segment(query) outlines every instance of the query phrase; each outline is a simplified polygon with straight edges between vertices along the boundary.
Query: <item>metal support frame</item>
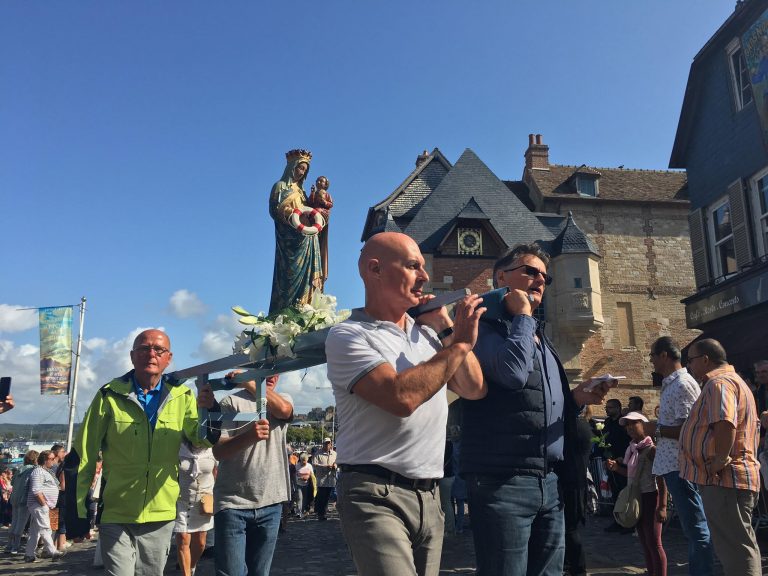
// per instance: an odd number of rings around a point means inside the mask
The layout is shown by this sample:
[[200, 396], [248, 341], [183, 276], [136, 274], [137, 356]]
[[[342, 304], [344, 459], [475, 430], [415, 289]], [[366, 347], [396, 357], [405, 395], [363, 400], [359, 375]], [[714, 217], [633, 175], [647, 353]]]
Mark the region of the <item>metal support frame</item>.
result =
[[[256, 380], [257, 384], [256, 396], [260, 399], [258, 413], [249, 413], [223, 414], [219, 412], [212, 412], [202, 407], [199, 411], [199, 433], [201, 438], [205, 437], [205, 430], [209, 424], [236, 421], [248, 422], [266, 417], [266, 400], [263, 388], [263, 380], [268, 376], [307, 368], [326, 363], [325, 342], [329, 328], [297, 336], [293, 350], [294, 356], [282, 356], [274, 354], [266, 347], [262, 349], [259, 358], [253, 361], [248, 354], [235, 354], [209, 362], [176, 371], [169, 374], [169, 378], [180, 383], [190, 378], [195, 378], [198, 391], [206, 384], [210, 384], [213, 390], [232, 390], [239, 383]], [[241, 369], [245, 371], [231, 378], [209, 378], [212, 373]]]

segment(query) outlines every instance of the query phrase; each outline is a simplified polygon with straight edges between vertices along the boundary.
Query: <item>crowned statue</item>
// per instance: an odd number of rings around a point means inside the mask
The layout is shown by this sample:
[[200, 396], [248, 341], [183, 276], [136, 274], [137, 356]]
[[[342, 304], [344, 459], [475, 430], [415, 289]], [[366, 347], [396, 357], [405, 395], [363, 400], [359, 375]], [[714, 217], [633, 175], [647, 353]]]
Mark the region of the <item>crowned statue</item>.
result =
[[286, 153], [286, 167], [281, 178], [272, 188], [269, 201], [269, 212], [275, 224], [275, 258], [269, 314], [297, 304], [310, 303], [315, 292], [322, 292], [327, 275], [327, 224], [333, 202], [327, 191], [328, 178], [319, 177], [312, 189], [312, 197], [307, 197], [303, 185], [308, 173], [312, 157], [311, 152], [300, 148]]

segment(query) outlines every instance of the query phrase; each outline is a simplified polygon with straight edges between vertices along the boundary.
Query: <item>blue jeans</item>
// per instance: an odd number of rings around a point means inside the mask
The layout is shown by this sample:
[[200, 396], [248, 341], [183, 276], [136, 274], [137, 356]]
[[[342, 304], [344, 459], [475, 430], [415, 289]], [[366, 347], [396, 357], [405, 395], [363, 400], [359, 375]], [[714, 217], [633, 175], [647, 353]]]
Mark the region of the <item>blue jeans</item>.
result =
[[677, 470], [663, 475], [668, 490], [671, 496], [682, 527], [688, 541], [689, 574], [699, 576], [711, 576], [713, 572], [713, 549], [709, 529], [705, 515], [702, 500], [694, 484], [680, 477]]
[[520, 475], [507, 478], [471, 475], [466, 478], [478, 570], [478, 576], [524, 576], [528, 574], [547, 576], [562, 576], [564, 557], [564, 525], [563, 506], [558, 490], [558, 479], [556, 473], [550, 473], [544, 478]]
[[268, 576], [277, 539], [283, 505], [279, 503], [256, 509], [225, 509], [216, 513], [214, 525], [215, 535], [215, 554], [216, 576], [244, 576], [247, 568], [247, 576]]

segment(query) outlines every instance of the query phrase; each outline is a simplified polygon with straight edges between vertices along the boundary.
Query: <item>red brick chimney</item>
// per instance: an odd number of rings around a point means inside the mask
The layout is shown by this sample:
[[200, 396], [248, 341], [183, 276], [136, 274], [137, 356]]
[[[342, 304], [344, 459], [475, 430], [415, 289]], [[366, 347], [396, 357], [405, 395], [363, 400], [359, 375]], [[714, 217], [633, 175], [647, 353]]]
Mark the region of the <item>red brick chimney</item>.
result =
[[525, 163], [526, 169], [540, 169], [549, 170], [549, 147], [543, 144], [541, 134], [529, 134], [529, 145], [525, 153]]

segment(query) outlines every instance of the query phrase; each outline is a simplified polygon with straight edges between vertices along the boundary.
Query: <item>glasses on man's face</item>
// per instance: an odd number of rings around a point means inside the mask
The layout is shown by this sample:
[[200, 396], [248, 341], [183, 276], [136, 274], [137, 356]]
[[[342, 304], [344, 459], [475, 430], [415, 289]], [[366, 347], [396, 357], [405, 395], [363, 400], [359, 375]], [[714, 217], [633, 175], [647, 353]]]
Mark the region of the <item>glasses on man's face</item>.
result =
[[150, 354], [150, 352], [155, 352], [156, 356], [161, 357], [170, 352], [168, 349], [160, 346], [141, 345], [134, 348], [134, 351], [146, 355]]
[[537, 275], [541, 275], [544, 279], [545, 285], [549, 286], [553, 281], [553, 277], [549, 275], [535, 267], [525, 264], [511, 268], [505, 269], [504, 268], [503, 272], [511, 272], [520, 268], [524, 268], [524, 274], [530, 278], [535, 279]]
[[691, 356], [690, 356], [687, 358], [686, 365], [688, 365], [690, 364], [692, 360], [706, 356], [705, 354], [701, 354], [703, 355]]

